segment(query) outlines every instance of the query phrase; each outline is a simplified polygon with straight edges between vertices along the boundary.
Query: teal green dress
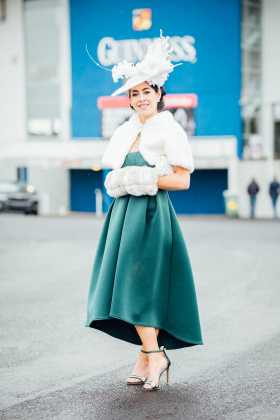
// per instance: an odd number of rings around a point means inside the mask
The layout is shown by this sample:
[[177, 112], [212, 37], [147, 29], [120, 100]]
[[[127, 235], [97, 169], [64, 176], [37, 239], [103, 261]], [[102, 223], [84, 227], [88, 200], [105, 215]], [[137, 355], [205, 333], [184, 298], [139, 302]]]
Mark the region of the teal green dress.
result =
[[[203, 344], [195, 287], [190, 261], [178, 220], [167, 190], [159, 189], [157, 194], [153, 196], [145, 195], [141, 196], [127, 195], [113, 199], [106, 215], [97, 247], [88, 291], [87, 314], [84, 326], [96, 329], [130, 343], [142, 345], [134, 325], [151, 326], [159, 329], [158, 342], [159, 346], [164, 345], [166, 349], [175, 349]], [[123, 166], [134, 165], [149, 165], [140, 152], [141, 151], [127, 153]]]

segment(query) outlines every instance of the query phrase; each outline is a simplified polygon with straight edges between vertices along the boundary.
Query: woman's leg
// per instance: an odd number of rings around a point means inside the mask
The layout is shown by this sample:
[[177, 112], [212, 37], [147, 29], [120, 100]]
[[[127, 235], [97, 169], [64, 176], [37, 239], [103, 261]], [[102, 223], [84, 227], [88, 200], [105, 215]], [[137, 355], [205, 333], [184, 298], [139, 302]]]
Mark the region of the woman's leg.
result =
[[[147, 377], [149, 373], [149, 359], [148, 354], [146, 354], [140, 351], [138, 355], [137, 359], [132, 372], [134, 374]], [[141, 336], [146, 336], [146, 332], [141, 329], [146, 328], [148, 327], [136, 326], [135, 327], [142, 342], [143, 343]], [[151, 330], [147, 333], [153, 337], [154, 337], [155, 333], [157, 338], [159, 331], [159, 329], [150, 327], [149, 327], [150, 329]], [[156, 340], [155, 342], [153, 338], [153, 342], [150, 342], [151, 346], [156, 345], [155, 349], [158, 349], [158, 345]], [[132, 379], [132, 378], [128, 380], [131, 382], [138, 382], [138, 380], [136, 379]], [[142, 343], [141, 349], [145, 350], [144, 346]], [[144, 340], [145, 342], [145, 337]]]
[[159, 349], [157, 338], [157, 337], [159, 330], [153, 327], [146, 327], [139, 325], [135, 325], [136, 330], [141, 340], [142, 344], [142, 349], [145, 350], [152, 350]]
[[[158, 350], [159, 348], [157, 338], [159, 331], [160, 330], [153, 327], [147, 327], [136, 325], [135, 327], [140, 338], [142, 343], [142, 349], [146, 351], [153, 350]], [[149, 357], [145, 361], [148, 368], [148, 373], [149, 379], [156, 383], [158, 382], [159, 371], [160, 372], [162, 368], [166, 366], [166, 358], [162, 352], [145, 354], [146, 353], [139, 352]]]
[[[132, 371], [132, 374], [134, 374], [138, 375], [142, 377], [147, 377], [149, 372], [148, 367], [148, 359], [147, 355], [140, 351], [138, 354], [136, 362]], [[139, 380], [135, 378], [131, 378], [130, 380], [129, 378], [129, 382], [139, 382]]]
[[[144, 377], [144, 376], [147, 377], [149, 372], [148, 369], [148, 364], [149, 358], [148, 360], [148, 355], [140, 351], [139, 351], [136, 362], [132, 371], [132, 374], [135, 374]], [[138, 383], [139, 381], [138, 379], [134, 378], [135, 379], [131, 378], [129, 380], [130, 384], [131, 382]], [[144, 348], [142, 343], [141, 349], [145, 349]], [[138, 327], [137, 326], [135, 326], [137, 331]], [[140, 326], [139, 326], [140, 329], [142, 327]]]

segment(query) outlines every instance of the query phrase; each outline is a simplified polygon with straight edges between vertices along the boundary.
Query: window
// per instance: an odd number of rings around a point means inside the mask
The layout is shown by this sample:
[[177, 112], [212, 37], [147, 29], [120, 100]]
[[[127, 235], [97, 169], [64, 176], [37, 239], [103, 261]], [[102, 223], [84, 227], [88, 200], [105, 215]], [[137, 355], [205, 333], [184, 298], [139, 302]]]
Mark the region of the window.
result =
[[25, 0], [24, 5], [25, 47], [26, 70], [27, 124], [27, 132], [30, 137], [48, 137], [58, 138], [62, 132], [62, 117], [61, 56], [62, 52], [61, 37], [61, 33], [63, 26], [61, 22], [61, 17], [63, 10], [63, 6], [61, 0]]
[[242, 92], [241, 96], [242, 118], [244, 149], [244, 157], [250, 158], [255, 157], [261, 157], [262, 153], [261, 130], [261, 94], [262, 80], [261, 57], [262, 52], [261, 45], [261, 0], [243, 0], [242, 15]]

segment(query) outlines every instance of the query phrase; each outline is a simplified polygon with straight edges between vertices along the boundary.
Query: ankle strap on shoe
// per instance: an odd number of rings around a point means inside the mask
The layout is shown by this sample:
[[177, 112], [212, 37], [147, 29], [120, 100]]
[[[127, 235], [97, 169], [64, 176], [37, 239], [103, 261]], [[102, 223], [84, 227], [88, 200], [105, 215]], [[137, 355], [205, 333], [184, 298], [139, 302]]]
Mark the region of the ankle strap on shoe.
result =
[[163, 352], [164, 350], [164, 346], [161, 346], [160, 349], [154, 350], [146, 351], [142, 349], [141, 348], [141, 352], [146, 353], [146, 354], [149, 353]]

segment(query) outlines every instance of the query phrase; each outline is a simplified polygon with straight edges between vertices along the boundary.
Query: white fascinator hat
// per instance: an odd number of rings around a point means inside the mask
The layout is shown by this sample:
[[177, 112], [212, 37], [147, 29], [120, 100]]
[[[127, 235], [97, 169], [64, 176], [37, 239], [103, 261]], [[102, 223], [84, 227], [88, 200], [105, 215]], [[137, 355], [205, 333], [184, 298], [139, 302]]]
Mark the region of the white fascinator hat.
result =
[[124, 60], [113, 66], [112, 70], [112, 77], [114, 82], [116, 82], [120, 79], [124, 79], [124, 84], [110, 95], [115, 96], [127, 91], [138, 84], [146, 81], [150, 84], [156, 85], [159, 87], [163, 86], [169, 75], [169, 73], [173, 71], [173, 68], [184, 63], [172, 64], [171, 61], [170, 54], [173, 50], [168, 36], [164, 37], [162, 34], [162, 30], [160, 30], [160, 37], [155, 39], [148, 47], [144, 58], [136, 64]]

